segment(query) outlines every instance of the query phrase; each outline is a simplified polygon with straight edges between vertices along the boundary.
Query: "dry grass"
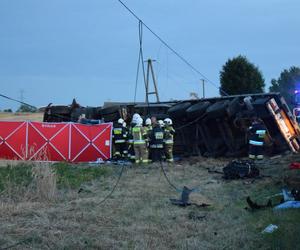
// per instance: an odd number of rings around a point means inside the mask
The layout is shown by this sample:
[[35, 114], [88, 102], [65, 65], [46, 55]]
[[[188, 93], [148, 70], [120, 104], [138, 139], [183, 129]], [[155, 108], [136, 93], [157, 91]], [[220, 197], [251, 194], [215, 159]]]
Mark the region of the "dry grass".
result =
[[[208, 174], [206, 167], [221, 168], [228, 160], [220, 160], [196, 158], [167, 167], [167, 172], [171, 179], [177, 186], [200, 187], [199, 193], [195, 193], [192, 198], [213, 204], [208, 208], [198, 208], [194, 206], [183, 208], [170, 205], [169, 198], [175, 198], [179, 196], [167, 183], [159, 167], [154, 164], [150, 166], [126, 168], [120, 181], [119, 186], [110, 199], [102, 205], [98, 204], [111, 189], [121, 168], [113, 166], [113, 174], [107, 177], [93, 180], [81, 186], [82, 192], [78, 193], [76, 189], [61, 189], [56, 194], [56, 199], [20, 199], [16, 201], [7, 201], [2, 197], [0, 203], [0, 247], [4, 247], [20, 242], [13, 249], [153, 249], [270, 249], [275, 239], [267, 239], [259, 232], [274, 219], [270, 211], [252, 213], [244, 209], [246, 195], [255, 195], [262, 200], [267, 196], [276, 192], [283, 185], [282, 180], [287, 173], [286, 164], [290, 161], [299, 159], [293, 156], [274, 161], [261, 167], [266, 174], [271, 174], [275, 177], [256, 180], [253, 184], [247, 185], [240, 180], [230, 182], [222, 180], [218, 174]], [[45, 170], [40, 176], [47, 176], [52, 174]], [[46, 183], [40, 190], [48, 190]]]
[[42, 121], [43, 119], [43, 113], [38, 113], [40, 112], [34, 113], [12, 113], [0, 112], [0, 120], [11, 121], [22, 121], [26, 120], [35, 121]]

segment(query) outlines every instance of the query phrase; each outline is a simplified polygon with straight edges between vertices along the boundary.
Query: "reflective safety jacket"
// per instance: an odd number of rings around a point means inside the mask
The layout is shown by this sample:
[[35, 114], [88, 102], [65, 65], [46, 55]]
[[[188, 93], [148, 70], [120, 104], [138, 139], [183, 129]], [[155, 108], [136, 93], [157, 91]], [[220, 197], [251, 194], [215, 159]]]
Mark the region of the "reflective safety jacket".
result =
[[251, 126], [250, 126], [248, 130], [249, 132], [249, 143], [250, 145], [259, 146], [263, 146], [264, 142], [264, 139], [267, 132], [265, 125], [261, 122], [253, 122]]
[[153, 128], [152, 127], [151, 125], [147, 125], [149, 126], [145, 126], [144, 128], [147, 135], [146, 141], [147, 140], [148, 142]]
[[173, 144], [174, 142], [174, 137], [175, 131], [173, 127], [171, 126], [166, 126], [164, 130], [164, 140], [165, 144]]
[[118, 144], [119, 143], [124, 143], [126, 142], [127, 134], [126, 128], [121, 125], [123, 124], [116, 124], [115, 126], [114, 124], [113, 133], [112, 132], [113, 136], [114, 143]]
[[134, 123], [131, 123], [128, 129], [128, 133], [127, 136], [128, 142], [129, 144], [133, 144], [133, 140], [132, 129], [135, 125]]
[[164, 138], [164, 130], [159, 126], [154, 126], [150, 135], [150, 148], [163, 148]]
[[147, 133], [145, 129], [141, 126], [135, 126], [132, 128], [133, 144], [144, 144], [146, 143], [145, 139], [147, 138]]

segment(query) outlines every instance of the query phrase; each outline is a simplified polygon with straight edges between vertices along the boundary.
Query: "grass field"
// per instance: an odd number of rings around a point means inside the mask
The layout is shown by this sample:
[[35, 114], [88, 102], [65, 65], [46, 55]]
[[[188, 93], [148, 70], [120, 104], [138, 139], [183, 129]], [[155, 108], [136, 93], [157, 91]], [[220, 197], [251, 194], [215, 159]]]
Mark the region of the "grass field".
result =
[[[8, 247], [15, 249], [299, 249], [300, 218], [298, 210], [274, 212], [270, 209], [254, 211], [245, 210], [246, 198], [249, 194], [254, 200], [265, 203], [268, 196], [278, 193], [285, 184], [283, 180], [290, 175], [300, 176], [297, 170], [288, 170], [288, 164], [292, 161], [299, 161], [300, 157], [294, 155], [271, 160], [260, 166], [262, 173], [273, 177], [258, 179], [251, 183], [244, 180], [226, 181], [222, 179], [220, 174], [208, 174], [207, 167], [219, 170], [229, 161], [224, 159], [214, 159], [194, 158], [165, 167], [168, 176], [176, 186], [199, 187], [199, 190], [191, 195], [192, 201], [199, 203], [210, 203], [211, 207], [201, 207], [191, 206], [183, 208], [170, 204], [169, 198], [178, 198], [180, 194], [170, 187], [158, 165], [126, 167], [114, 193], [105, 203], [100, 204], [101, 200], [111, 191], [119, 175], [121, 167], [116, 165], [103, 165], [97, 166], [60, 164], [38, 163], [18, 163], [0, 162], [0, 249]], [[262, 230], [271, 223], [279, 226], [278, 230], [269, 235], [261, 234]]]
[[7, 121], [22, 121], [26, 120], [35, 121], [42, 121], [43, 119], [43, 113], [14, 113], [0, 112], [0, 121], [6, 120]]

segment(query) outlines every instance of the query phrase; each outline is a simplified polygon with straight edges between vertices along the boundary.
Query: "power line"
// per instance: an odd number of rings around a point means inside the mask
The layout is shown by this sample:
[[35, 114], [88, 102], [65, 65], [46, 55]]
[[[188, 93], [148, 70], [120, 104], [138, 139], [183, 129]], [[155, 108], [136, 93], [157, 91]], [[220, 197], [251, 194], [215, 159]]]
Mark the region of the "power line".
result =
[[143, 20], [136, 15], [133, 10], [130, 9], [123, 1], [119, 0], [116, 0], [134, 17], [156, 37], [159, 41], [163, 44], [171, 51], [180, 59], [193, 70], [197, 73], [208, 82], [218, 89], [225, 95], [229, 95], [226, 92], [219, 87], [213, 82], [209, 79], [194, 66], [178, 52], [174, 49], [164, 40], [155, 32], [146, 24], [143, 21]]
[[12, 98], [2, 94], [0, 94], [0, 97], [2, 97], [9, 100], [14, 101], [21, 104], [31, 107], [35, 109], [36, 109], [38, 108], [34, 106], [29, 104], [22, 101], [20, 101], [16, 99]]

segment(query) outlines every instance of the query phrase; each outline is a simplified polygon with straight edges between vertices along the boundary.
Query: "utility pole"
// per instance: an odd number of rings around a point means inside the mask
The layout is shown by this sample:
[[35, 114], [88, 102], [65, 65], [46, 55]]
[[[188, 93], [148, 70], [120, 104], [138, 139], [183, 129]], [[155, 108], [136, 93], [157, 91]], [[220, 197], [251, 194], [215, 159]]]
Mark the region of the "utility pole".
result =
[[202, 95], [204, 99], [205, 97], [205, 79], [201, 79], [202, 85]]
[[25, 92], [22, 88], [20, 91], [20, 101], [23, 102], [24, 102], [24, 92]]
[[[152, 62], [156, 61], [155, 60], [149, 59], [145, 62], [147, 62], [147, 70], [145, 82], [146, 92], [146, 103], [149, 104], [149, 95], [155, 95], [156, 97], [156, 101], [159, 102], [160, 102], [159, 96], [158, 93], [157, 84], [155, 76]], [[149, 86], [150, 82], [149, 81], [150, 75], [151, 73], [154, 89], [154, 91], [150, 92], [149, 90]]]

